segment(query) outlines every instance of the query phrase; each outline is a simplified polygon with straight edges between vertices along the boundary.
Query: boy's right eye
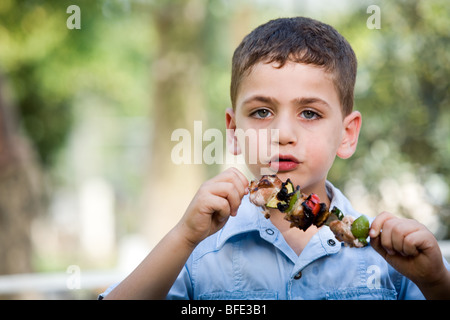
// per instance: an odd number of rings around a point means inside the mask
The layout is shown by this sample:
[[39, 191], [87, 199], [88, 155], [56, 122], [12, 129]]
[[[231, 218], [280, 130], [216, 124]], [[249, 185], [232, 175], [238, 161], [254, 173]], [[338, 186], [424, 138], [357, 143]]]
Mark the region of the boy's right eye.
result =
[[271, 113], [268, 109], [261, 109], [254, 111], [251, 115], [256, 118], [261, 119], [263, 119], [268, 117], [272, 114]]

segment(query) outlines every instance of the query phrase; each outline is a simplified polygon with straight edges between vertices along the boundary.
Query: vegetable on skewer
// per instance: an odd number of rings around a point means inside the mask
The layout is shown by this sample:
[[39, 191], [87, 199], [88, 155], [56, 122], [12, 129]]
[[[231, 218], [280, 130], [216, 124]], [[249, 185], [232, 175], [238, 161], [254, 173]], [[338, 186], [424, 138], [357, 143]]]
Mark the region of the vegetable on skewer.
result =
[[299, 186], [295, 187], [289, 178], [286, 182], [282, 182], [276, 175], [265, 175], [259, 180], [253, 180], [250, 184], [250, 201], [256, 205], [262, 208], [266, 218], [270, 218], [270, 213], [269, 209], [277, 209], [286, 214], [285, 219], [291, 223], [291, 227], [297, 227], [305, 232], [312, 224], [320, 228], [323, 224], [328, 225], [338, 240], [343, 242], [350, 247], [362, 247], [367, 245], [367, 239], [369, 231], [369, 222], [366, 216], [363, 215], [355, 220], [352, 216], [344, 216], [340, 210], [334, 207], [330, 212], [325, 203], [321, 203], [319, 197], [315, 194], [306, 195], [302, 193]]

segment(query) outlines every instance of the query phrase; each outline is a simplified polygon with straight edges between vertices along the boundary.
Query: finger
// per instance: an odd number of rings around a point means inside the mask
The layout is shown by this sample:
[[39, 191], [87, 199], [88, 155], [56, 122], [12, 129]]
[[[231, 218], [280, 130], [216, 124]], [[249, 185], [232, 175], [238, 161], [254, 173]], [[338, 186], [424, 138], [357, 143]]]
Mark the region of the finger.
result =
[[211, 179], [211, 181], [230, 181], [230, 182], [234, 180], [234, 178], [237, 178], [242, 185], [247, 185], [248, 181], [244, 175], [237, 169], [233, 167], [227, 169], [218, 175]]
[[390, 235], [391, 236], [390, 245], [391, 245], [390, 249], [404, 256], [403, 248], [403, 244], [405, 235], [405, 228], [399, 225], [392, 227]]
[[[418, 230], [418, 224], [414, 220], [402, 219], [398, 219], [396, 220], [392, 220], [394, 224], [393, 224], [392, 228], [391, 237], [392, 249], [397, 252], [404, 256], [408, 255], [405, 251], [405, 238], [410, 234]], [[412, 248], [407, 248], [410, 249]]]
[[231, 211], [230, 205], [228, 200], [222, 197], [216, 197], [213, 199], [214, 203], [214, 208], [212, 211], [214, 217], [215, 214], [216, 219], [221, 222], [225, 221], [229, 218]]
[[393, 248], [392, 239], [393, 218], [389, 219], [386, 219], [382, 226], [382, 232], [380, 233], [381, 245], [386, 252], [390, 255], [394, 255], [395, 253]]
[[210, 180], [210, 181], [214, 183], [221, 182], [225, 181], [233, 183], [238, 190], [239, 192], [242, 196], [246, 194], [247, 192], [248, 185], [248, 181], [247, 179], [238, 169], [234, 168], [229, 168], [217, 176]]
[[232, 216], [236, 216], [238, 209], [241, 203], [242, 197], [240, 193], [235, 189], [231, 189], [227, 197], [228, 200], [230, 205], [230, 213]]
[[[420, 224], [418, 230], [408, 235], [405, 239], [405, 243], [406, 245], [412, 253], [411, 255], [416, 255], [420, 253], [425, 253], [431, 251], [438, 253], [437, 256], [441, 256], [438, 244], [436, 239], [430, 231], [424, 226]], [[436, 252], [434, 250], [437, 248]]]
[[[216, 212], [222, 211], [223, 212], [229, 211], [229, 204], [225, 192], [219, 191], [220, 187], [215, 184], [209, 182], [203, 184], [200, 188], [195, 197], [197, 199], [190, 204], [196, 203], [201, 204], [199, 208], [200, 208], [200, 212], [206, 214], [210, 215]], [[220, 195], [224, 193], [224, 196]]]
[[248, 186], [248, 182], [245, 176], [238, 170], [234, 168], [230, 168], [231, 181], [230, 181], [237, 189], [241, 197], [243, 197], [247, 192]]
[[239, 170], [235, 168], [230, 168], [230, 171], [234, 176], [236, 180], [234, 180], [235, 184], [238, 188], [241, 195], [243, 196], [248, 193], [249, 182], [247, 178]]
[[246, 177], [241, 171], [236, 168], [230, 168], [231, 171], [237, 176], [245, 190], [248, 187], [249, 183], [248, 179]]
[[211, 193], [219, 197], [226, 199], [228, 202], [231, 215], [235, 216], [240, 205], [242, 197], [238, 190], [236, 189], [234, 184], [229, 182], [219, 182], [214, 184]]
[[416, 256], [420, 253], [417, 246], [418, 242], [417, 243], [418, 237], [421, 237], [420, 233], [422, 232], [414, 232], [409, 234], [404, 238], [403, 249], [403, 251], [406, 256]]
[[[426, 231], [421, 230], [414, 232], [410, 233], [404, 237], [403, 242], [402, 256], [416, 257], [422, 250], [426, 250], [428, 248], [426, 244], [424, 244], [426, 237]], [[381, 237], [372, 238], [370, 244], [375, 251], [379, 253], [382, 257], [390, 263], [394, 262], [396, 257], [394, 252], [391, 254], [388, 253], [381, 243]]]
[[382, 212], [381, 214], [376, 217], [373, 221], [371, 225], [369, 234], [371, 238], [374, 238], [378, 236], [383, 228], [384, 223], [388, 220], [394, 218], [395, 218], [395, 216], [387, 212]]

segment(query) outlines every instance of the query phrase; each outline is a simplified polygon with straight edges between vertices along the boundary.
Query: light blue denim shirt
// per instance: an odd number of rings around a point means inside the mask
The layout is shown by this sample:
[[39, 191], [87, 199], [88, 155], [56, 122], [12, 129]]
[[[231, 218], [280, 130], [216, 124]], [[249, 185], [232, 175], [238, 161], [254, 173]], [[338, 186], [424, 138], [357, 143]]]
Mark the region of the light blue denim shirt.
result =
[[[348, 248], [337, 240], [327, 226], [323, 226], [311, 239], [299, 256], [289, 246], [278, 229], [261, 213], [261, 209], [251, 204], [246, 196], [243, 200], [236, 216], [230, 218], [225, 226], [220, 231], [201, 242], [192, 253], [168, 294], [167, 299], [425, 299], [415, 284], [391, 267], [370, 245], [363, 248]], [[327, 189], [331, 202], [331, 207], [336, 206], [346, 215], [359, 216], [344, 195], [327, 181]]]

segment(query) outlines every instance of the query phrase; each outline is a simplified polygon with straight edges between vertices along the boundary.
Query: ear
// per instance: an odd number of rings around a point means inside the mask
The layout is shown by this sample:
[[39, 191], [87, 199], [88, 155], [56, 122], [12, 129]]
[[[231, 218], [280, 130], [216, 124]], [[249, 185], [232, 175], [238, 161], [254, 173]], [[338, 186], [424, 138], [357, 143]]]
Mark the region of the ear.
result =
[[359, 135], [362, 122], [362, 117], [359, 111], [353, 111], [352, 113], [345, 117], [343, 121], [344, 127], [342, 140], [340, 145], [337, 151], [337, 156], [343, 159], [349, 158], [353, 155], [356, 150]]
[[226, 129], [227, 141], [227, 148], [233, 155], [237, 155], [241, 154], [241, 151], [236, 135], [235, 136], [236, 124], [235, 111], [231, 108], [227, 108], [226, 111], [226, 125], [227, 131]]

